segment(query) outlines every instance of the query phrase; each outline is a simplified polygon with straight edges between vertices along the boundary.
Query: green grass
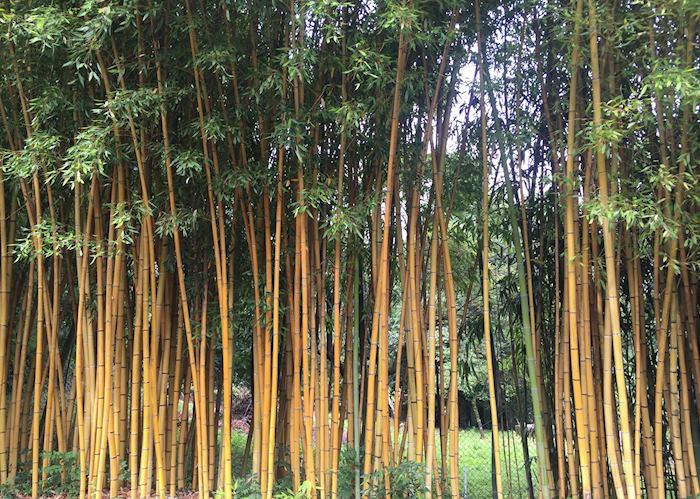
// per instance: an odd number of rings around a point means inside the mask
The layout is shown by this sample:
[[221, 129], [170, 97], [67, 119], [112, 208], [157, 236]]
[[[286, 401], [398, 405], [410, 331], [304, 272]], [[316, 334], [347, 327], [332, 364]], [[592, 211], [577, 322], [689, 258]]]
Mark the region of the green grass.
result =
[[[492, 485], [491, 444], [491, 431], [485, 431], [483, 440], [478, 430], [462, 430], [459, 436], [460, 488], [464, 489], [465, 471], [466, 467], [468, 498], [486, 498], [491, 497]], [[527, 498], [527, 484], [522, 445], [519, 434], [511, 431], [501, 431], [499, 435], [500, 444], [502, 481], [504, 495], [509, 495], [516, 498]], [[529, 449], [531, 460], [535, 453], [534, 439], [529, 439]], [[536, 474], [536, 462], [532, 460], [533, 475]], [[536, 488], [537, 485], [536, 476], [532, 477]]]
[[[491, 452], [491, 431], [485, 431], [483, 440], [478, 430], [460, 430], [459, 441], [460, 488], [464, 491], [466, 469], [468, 497], [478, 499], [491, 497], [492, 485]], [[504, 431], [499, 434], [502, 466], [502, 482], [505, 495], [510, 491], [510, 497], [517, 498], [527, 498], [527, 481], [525, 475], [525, 466], [522, 446], [519, 435], [515, 432], [509, 431]], [[234, 473], [241, 477], [241, 466], [247, 437], [246, 433], [232, 432], [232, 446]], [[534, 439], [529, 439], [529, 448], [531, 457], [535, 455]], [[436, 455], [440, 463], [440, 443], [438, 438], [436, 444]], [[533, 458], [532, 466], [534, 475], [536, 471], [536, 463]], [[532, 476], [537, 487], [536, 476]]]
[[231, 431], [232, 447], [232, 455], [233, 471], [234, 475], [240, 476], [242, 472], [241, 468], [248, 434], [236, 431]]

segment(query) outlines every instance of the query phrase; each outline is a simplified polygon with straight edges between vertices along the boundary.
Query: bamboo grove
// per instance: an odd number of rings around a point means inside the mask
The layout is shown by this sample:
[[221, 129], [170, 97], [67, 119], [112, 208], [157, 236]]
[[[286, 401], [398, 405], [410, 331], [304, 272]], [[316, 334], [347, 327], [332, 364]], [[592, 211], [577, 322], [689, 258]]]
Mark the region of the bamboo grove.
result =
[[[494, 497], [515, 497], [505, 440], [516, 412], [530, 497], [697, 497], [700, 493], [700, 364], [698, 288], [700, 184], [696, 175], [700, 94], [696, 0], [600, 0], [488, 2], [296, 0], [262, 1], [158, 0], [23, 0], [0, 5], [0, 424], [0, 491], [42, 497], [71, 482], [76, 497], [173, 497], [189, 489], [202, 497], [315, 497], [460, 497], [466, 393], [475, 352], [484, 358], [485, 414], [491, 428]], [[241, 454], [232, 447], [238, 386], [248, 387], [251, 407]], [[532, 417], [534, 439], [524, 432]]]

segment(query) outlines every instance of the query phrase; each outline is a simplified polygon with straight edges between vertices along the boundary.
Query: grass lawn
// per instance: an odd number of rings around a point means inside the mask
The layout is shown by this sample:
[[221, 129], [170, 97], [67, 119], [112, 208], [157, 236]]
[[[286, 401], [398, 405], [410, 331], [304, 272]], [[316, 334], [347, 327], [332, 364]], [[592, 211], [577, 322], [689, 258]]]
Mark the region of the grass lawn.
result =
[[[474, 429], [460, 431], [459, 442], [460, 484], [464, 490], [465, 474], [466, 467], [466, 488], [469, 498], [484, 499], [492, 497], [491, 432], [486, 430], [482, 440], [479, 431]], [[509, 495], [516, 498], [527, 498], [527, 482], [525, 474], [525, 465], [522, 446], [519, 434], [511, 431], [501, 431], [499, 435], [500, 444], [502, 481], [504, 495]], [[531, 437], [528, 442], [531, 460], [535, 453], [535, 442]], [[533, 458], [532, 464], [534, 484], [537, 488], [536, 469], [536, 462]]]
[[[491, 442], [491, 431], [485, 431], [483, 440], [478, 430], [460, 430], [459, 439], [460, 486], [464, 493], [465, 485], [465, 468], [467, 497], [477, 499], [487, 499], [492, 497]], [[505, 495], [510, 491], [510, 496], [516, 498], [527, 498], [527, 483], [525, 475], [525, 466], [520, 436], [515, 432], [505, 431], [500, 433], [500, 445], [502, 469], [502, 481]], [[234, 470], [234, 475], [242, 475], [241, 465], [247, 437], [246, 433], [232, 432], [232, 447]], [[534, 439], [530, 438], [529, 443], [530, 455], [535, 456]], [[438, 460], [440, 460], [440, 443], [438, 438], [436, 449]], [[536, 470], [536, 464], [533, 459], [533, 475]], [[536, 487], [536, 475], [533, 479]]]

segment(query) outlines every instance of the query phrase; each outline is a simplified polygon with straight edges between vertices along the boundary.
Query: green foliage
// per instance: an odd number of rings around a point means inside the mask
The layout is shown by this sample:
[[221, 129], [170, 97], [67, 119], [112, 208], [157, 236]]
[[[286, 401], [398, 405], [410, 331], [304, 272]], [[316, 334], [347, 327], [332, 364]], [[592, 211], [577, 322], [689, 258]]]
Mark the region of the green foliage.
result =
[[64, 116], [69, 115], [73, 109], [73, 105], [60, 86], [49, 84], [40, 89], [40, 95], [31, 99], [29, 103], [29, 112], [32, 119], [32, 126], [35, 128], [41, 128], [48, 129], [50, 123], [52, 126], [57, 117], [63, 113]]
[[104, 102], [103, 107], [106, 114], [118, 124], [125, 127], [130, 125], [129, 120], [136, 120], [140, 119], [149, 120], [156, 120], [159, 116], [162, 97], [156, 88], [140, 88], [134, 90], [130, 89], [124, 90], [119, 90], [113, 93], [112, 98]]
[[[45, 258], [55, 254], [60, 256], [63, 251], [75, 248], [75, 236], [69, 231], [57, 231], [55, 239], [51, 224], [49, 220], [43, 219], [40, 224], [36, 224], [30, 228], [22, 230], [13, 245], [13, 252], [15, 261], [30, 261], [36, 258], [37, 254], [41, 255]], [[40, 239], [42, 245], [37, 249], [37, 244]]]
[[352, 235], [359, 239], [363, 237], [364, 226], [371, 209], [370, 204], [364, 203], [349, 207], [344, 207], [340, 206], [329, 215], [322, 224], [322, 228], [324, 237], [330, 240], [334, 240], [339, 237], [342, 238]]
[[[40, 490], [43, 496], [64, 496], [70, 498], [78, 497], [80, 490], [80, 470], [78, 462], [78, 454], [74, 452], [43, 452], [40, 459], [47, 464], [41, 468]], [[0, 486], [0, 498], [8, 498], [31, 494], [31, 476], [21, 471], [16, 478], [14, 483], [7, 483]]]
[[359, 129], [362, 120], [366, 117], [367, 113], [365, 106], [362, 102], [352, 101], [346, 101], [336, 108], [331, 109], [331, 113], [334, 115], [340, 126], [340, 130], [346, 133], [349, 133]]
[[76, 184], [82, 184], [96, 174], [104, 175], [106, 166], [113, 156], [112, 133], [111, 127], [96, 124], [87, 127], [78, 132], [73, 143], [67, 150], [60, 171], [54, 172], [61, 175], [63, 185], [69, 185], [74, 189]]
[[41, 52], [56, 50], [67, 42], [67, 36], [71, 21], [64, 10], [56, 6], [39, 6], [24, 12], [12, 14], [6, 10], [3, 14], [3, 24], [10, 24], [10, 36], [14, 42], [20, 45], [25, 43], [38, 48]]
[[680, 61], [672, 60], [661, 60], [656, 62], [650, 74], [647, 76], [646, 83], [654, 89], [655, 95], [664, 97], [671, 96], [685, 105], [693, 107], [697, 106], [700, 102], [700, 77], [696, 68], [692, 67], [688, 67]]
[[344, 10], [352, 7], [352, 3], [348, 1], [338, 0], [305, 0], [304, 6], [308, 13], [321, 21], [321, 29], [323, 34], [323, 38], [326, 43], [332, 42], [335, 43], [340, 43], [343, 35], [342, 30], [342, 14]]
[[359, 39], [356, 43], [348, 48], [350, 56], [350, 62], [346, 72], [352, 79], [357, 87], [364, 87], [366, 91], [370, 92], [379, 90], [391, 82], [391, 75], [389, 71], [390, 58], [385, 54], [372, 48], [365, 39]]
[[282, 53], [279, 62], [282, 68], [286, 70], [288, 77], [291, 81], [298, 80], [305, 83], [310, 83], [313, 79], [313, 74], [312, 69], [316, 63], [318, 58], [318, 52], [307, 46], [297, 46], [295, 50], [290, 50]]
[[[260, 490], [260, 485], [256, 476], [252, 475], [244, 479], [238, 479], [234, 481], [233, 488], [233, 497], [238, 499], [249, 498], [257, 498], [261, 497]], [[219, 493], [217, 492], [217, 498]]]
[[403, 31], [410, 31], [416, 29], [418, 25], [418, 21], [421, 17], [421, 14], [413, 2], [409, 2], [401, 0], [390, 0], [387, 4], [387, 8], [381, 17], [380, 26], [384, 29]]
[[161, 212], [156, 222], [155, 227], [156, 234], [161, 237], [172, 237], [176, 228], [177, 228], [182, 236], [186, 237], [196, 229], [200, 215], [197, 210], [188, 210], [183, 208], [176, 212], [176, 216], [172, 216], [169, 212]]
[[319, 209], [322, 205], [326, 205], [330, 203], [336, 191], [330, 186], [328, 182], [319, 181], [316, 185], [308, 188], [301, 192], [301, 199], [293, 203], [292, 207], [294, 216], [304, 213], [309, 213], [310, 209], [315, 211]]
[[338, 473], [338, 491], [339, 497], [353, 497], [355, 489], [355, 474], [357, 458], [354, 448], [349, 446], [345, 446], [341, 449]]
[[283, 120], [276, 123], [273, 133], [273, 139], [276, 145], [283, 147], [287, 150], [294, 151], [297, 161], [302, 162], [306, 159], [308, 150], [306, 143], [307, 133], [305, 123], [292, 117], [285, 116]]
[[304, 481], [299, 487], [298, 491], [294, 492], [291, 490], [282, 491], [275, 494], [275, 499], [302, 499], [307, 497], [314, 492], [314, 488], [309, 481]]
[[[235, 480], [233, 484], [233, 497], [237, 499], [252, 499], [261, 498], [260, 485], [256, 476], [250, 475], [249, 477]], [[314, 490], [308, 481], [304, 481], [296, 492], [288, 488], [283, 490], [276, 484], [274, 495], [274, 499], [302, 499], [307, 497], [309, 493]], [[224, 492], [220, 490], [215, 493], [215, 498], [220, 499], [224, 497]]]
[[24, 148], [17, 152], [3, 151], [3, 168], [6, 175], [11, 178], [27, 179], [42, 169], [52, 170], [57, 161], [56, 153], [59, 146], [59, 137], [50, 133], [42, 132], [36, 132], [31, 137], [26, 140]]
[[[424, 497], [427, 491], [425, 484], [425, 479], [426, 473], [424, 464], [410, 461], [403, 461], [396, 466], [387, 468], [380, 472], [375, 473], [367, 479], [370, 483], [370, 487], [369, 492], [365, 495], [370, 499], [380, 499], [398, 497], [409, 499], [416, 499]], [[389, 476], [391, 495], [386, 496], [384, 476]]]
[[195, 62], [196, 67], [214, 72], [223, 77], [230, 78], [232, 77], [230, 70], [232, 65], [236, 62], [236, 55], [234, 49], [224, 46], [217, 46], [203, 49], [199, 52]]
[[172, 159], [172, 165], [175, 169], [177, 175], [185, 178], [185, 182], [188, 183], [192, 181], [192, 179], [202, 173], [203, 165], [205, 160], [201, 150], [195, 149], [188, 149], [178, 152]]
[[80, 477], [79, 466], [77, 460], [78, 456], [76, 452], [52, 452], [43, 454], [41, 459], [48, 459], [48, 465], [42, 467], [42, 489], [45, 493], [52, 494], [65, 494], [71, 497], [79, 495]]

